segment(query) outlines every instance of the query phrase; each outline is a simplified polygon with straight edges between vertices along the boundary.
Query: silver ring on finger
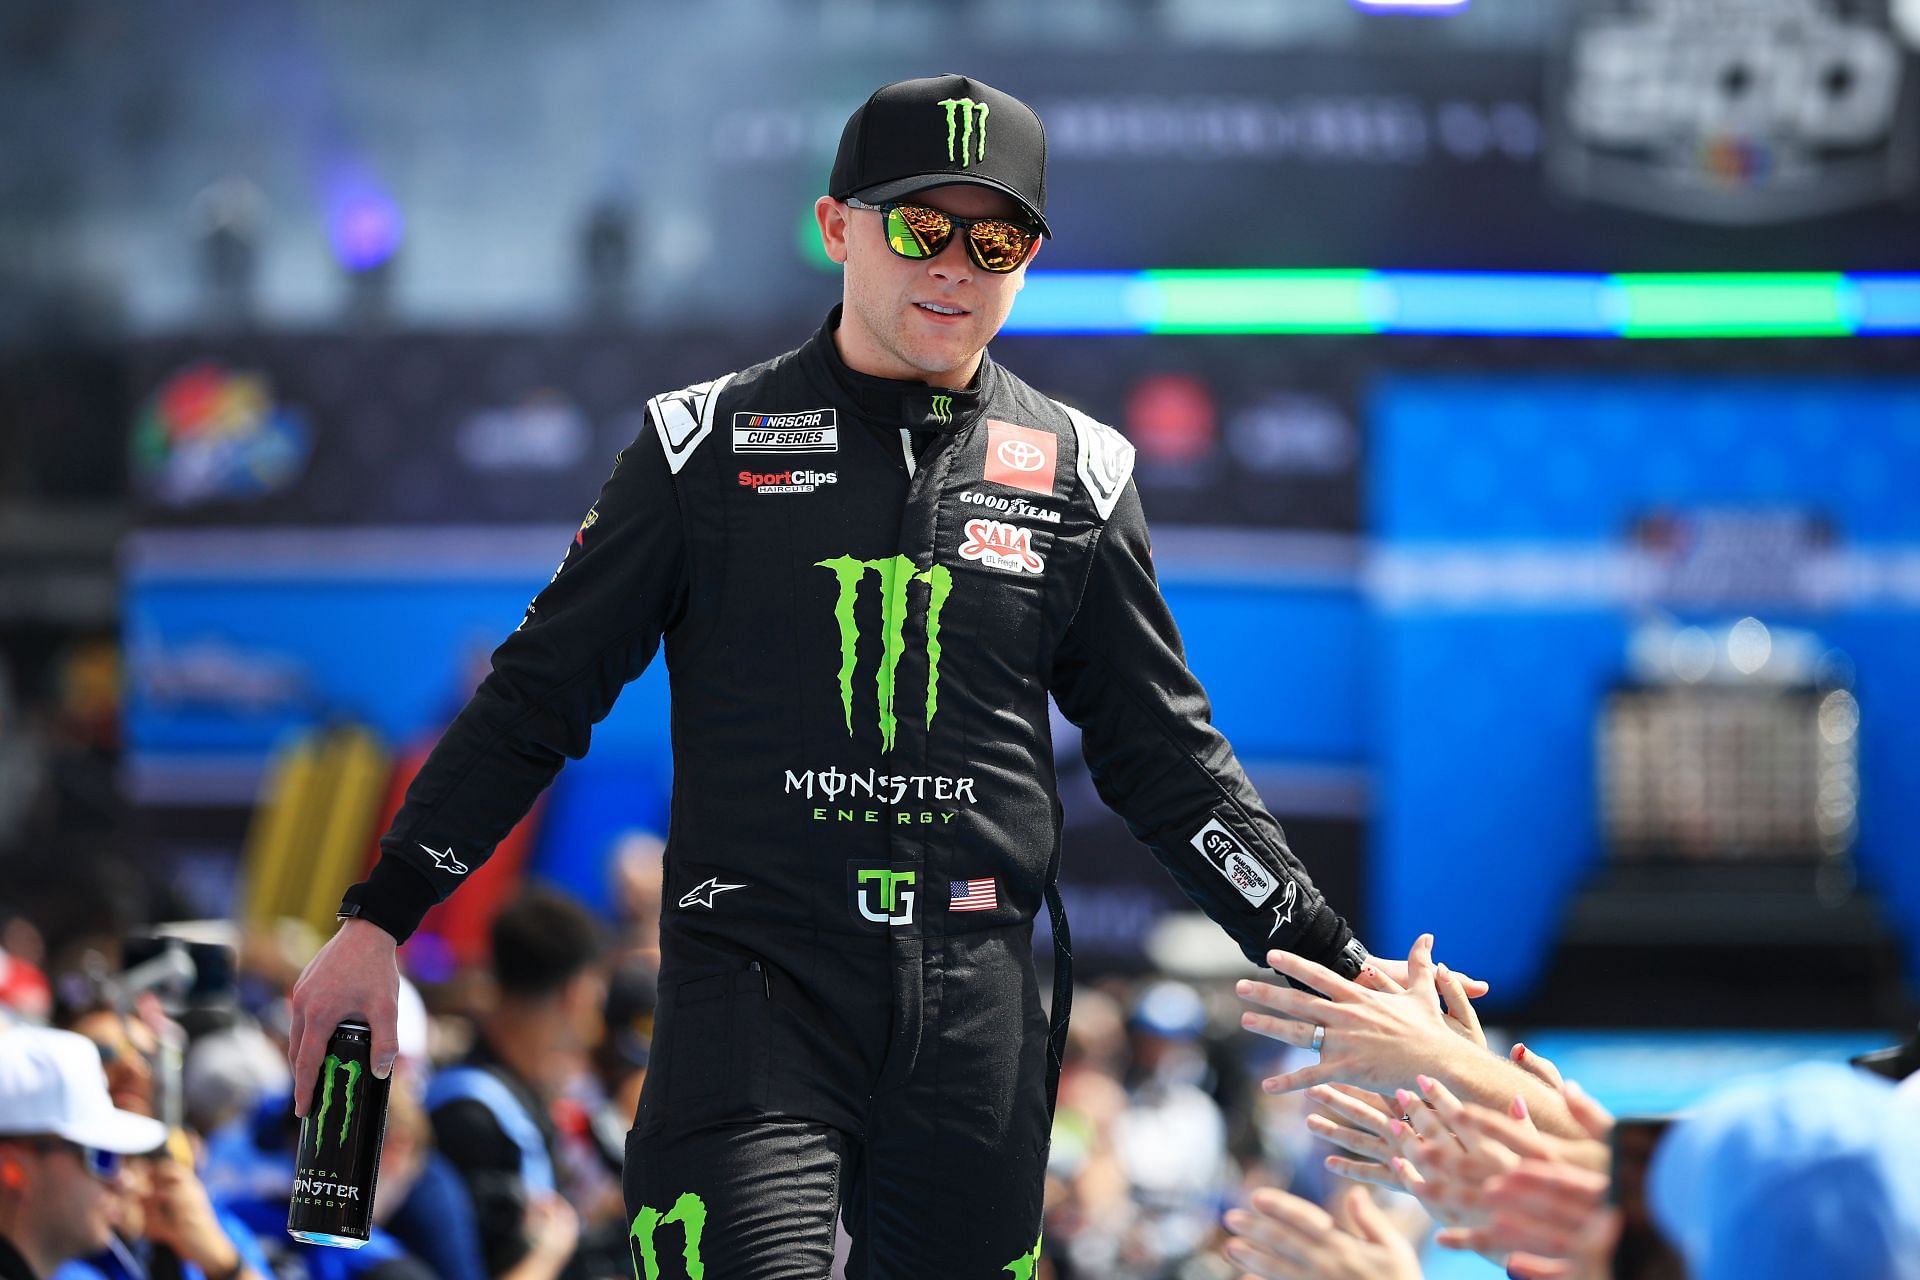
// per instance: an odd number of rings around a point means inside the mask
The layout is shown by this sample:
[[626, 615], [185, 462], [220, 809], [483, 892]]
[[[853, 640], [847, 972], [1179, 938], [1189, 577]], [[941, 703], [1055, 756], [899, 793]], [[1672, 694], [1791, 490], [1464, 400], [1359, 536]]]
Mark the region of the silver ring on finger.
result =
[[1317, 1054], [1322, 1053], [1327, 1029], [1324, 1025], [1315, 1025], [1309, 1048]]

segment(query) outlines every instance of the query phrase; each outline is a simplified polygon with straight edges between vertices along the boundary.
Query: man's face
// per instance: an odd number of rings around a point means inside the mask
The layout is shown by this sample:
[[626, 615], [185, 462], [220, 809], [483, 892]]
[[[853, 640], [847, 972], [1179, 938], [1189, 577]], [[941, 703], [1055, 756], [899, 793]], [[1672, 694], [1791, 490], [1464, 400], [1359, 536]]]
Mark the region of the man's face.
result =
[[[843, 354], [854, 368], [881, 376], [958, 384], [971, 376], [977, 357], [1003, 324], [1024, 281], [1027, 263], [1007, 275], [983, 271], [971, 259], [958, 229], [938, 256], [917, 261], [896, 255], [885, 243], [881, 214], [822, 198], [815, 206], [828, 256], [844, 265], [844, 307], [840, 336]], [[928, 188], [903, 199], [962, 217], [1003, 217], [1026, 221], [1016, 201], [998, 191], [965, 183]]]
[[72, 1029], [95, 1043], [100, 1049], [110, 1095], [115, 1106], [145, 1116], [154, 1116], [153, 1081], [149, 1064], [157, 1049], [157, 1042], [150, 1028], [143, 1023], [108, 1011], [87, 1014], [73, 1024]]
[[25, 1216], [32, 1221], [44, 1244], [65, 1258], [87, 1257], [106, 1249], [120, 1220], [125, 1198], [118, 1180], [104, 1181], [90, 1172], [80, 1148], [58, 1140], [51, 1139], [7, 1144], [3, 1158], [19, 1161], [26, 1175], [21, 1191]]

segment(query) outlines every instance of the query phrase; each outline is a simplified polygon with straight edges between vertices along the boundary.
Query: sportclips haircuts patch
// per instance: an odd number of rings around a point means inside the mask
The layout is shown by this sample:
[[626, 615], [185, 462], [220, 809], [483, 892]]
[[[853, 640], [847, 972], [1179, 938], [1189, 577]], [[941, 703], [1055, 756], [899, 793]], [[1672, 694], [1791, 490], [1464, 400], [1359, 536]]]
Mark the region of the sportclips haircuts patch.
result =
[[1254, 906], [1262, 906], [1279, 887], [1279, 879], [1257, 859], [1241, 840], [1226, 828], [1218, 818], [1213, 818], [1191, 838], [1191, 844]]

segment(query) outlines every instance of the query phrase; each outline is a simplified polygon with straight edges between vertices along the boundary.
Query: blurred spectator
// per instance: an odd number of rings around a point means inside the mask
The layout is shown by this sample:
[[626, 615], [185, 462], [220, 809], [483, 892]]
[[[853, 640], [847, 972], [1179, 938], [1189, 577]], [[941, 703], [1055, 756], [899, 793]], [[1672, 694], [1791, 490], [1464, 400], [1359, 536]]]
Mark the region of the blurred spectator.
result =
[[1133, 1214], [1130, 1182], [1113, 1146], [1114, 1127], [1129, 1101], [1122, 1080], [1128, 1058], [1124, 1015], [1119, 1001], [1107, 991], [1077, 988], [1057, 1096], [1049, 1158], [1043, 1255], [1067, 1276], [1114, 1276], [1120, 1240]]
[[604, 1017], [605, 1033], [594, 1051], [594, 1066], [604, 1100], [592, 1118], [599, 1146], [611, 1154], [616, 1169], [623, 1156], [626, 1136], [636, 1113], [649, 1062], [652, 1031], [657, 1001], [657, 974], [635, 955], [619, 956], [610, 972]]
[[427, 1097], [435, 1139], [464, 1179], [478, 1217], [483, 1254], [489, 1274], [521, 1280], [554, 1280], [573, 1256], [580, 1231], [576, 1213], [561, 1194], [562, 1149], [552, 1110], [585, 1067], [588, 1053], [600, 1038], [606, 991], [604, 944], [597, 920], [570, 897], [536, 887], [520, 895], [498, 914], [491, 928], [491, 968], [496, 999], [481, 1017], [473, 1052], [432, 1081]]
[[1409, 952], [1404, 984], [1388, 973], [1377, 958], [1369, 962], [1355, 981], [1348, 981], [1320, 965], [1287, 952], [1269, 952], [1271, 966], [1300, 990], [1248, 979], [1237, 984], [1238, 995], [1277, 1013], [1243, 1013], [1242, 1026], [1270, 1038], [1317, 1054], [1317, 1061], [1264, 1082], [1271, 1092], [1288, 1092], [1336, 1082], [1371, 1090], [1413, 1089], [1422, 1073], [1438, 1078], [1460, 1096], [1497, 1109], [1520, 1095], [1541, 1127], [1572, 1138], [1584, 1135], [1559, 1092], [1521, 1066], [1491, 1054], [1467, 999], [1467, 979], [1433, 963], [1433, 934], [1421, 934]]
[[[593, 1138], [613, 1174], [612, 1188], [615, 1192], [627, 1134], [636, 1113], [649, 1062], [657, 994], [664, 840], [649, 831], [634, 831], [623, 837], [615, 847], [610, 864], [610, 892], [615, 922], [604, 1017], [604, 1033], [592, 1056], [600, 1099], [590, 1105], [589, 1121]], [[615, 1212], [624, 1217], [624, 1201]]]
[[639, 830], [623, 837], [614, 850], [610, 871], [612, 904], [618, 928], [613, 950], [623, 961], [631, 957], [656, 974], [659, 966], [659, 925], [662, 902], [664, 841], [654, 833]]
[[1238, 1238], [1225, 1246], [1229, 1258], [1255, 1276], [1273, 1280], [1421, 1280], [1422, 1272], [1414, 1249], [1376, 1205], [1365, 1187], [1352, 1187], [1338, 1200], [1337, 1217], [1308, 1201], [1270, 1187], [1253, 1193], [1249, 1209], [1230, 1210], [1225, 1219]]
[[[435, 1149], [423, 1102], [407, 1089], [391, 1090], [387, 1148], [383, 1149], [381, 1182], [374, 1206], [376, 1223], [441, 1280], [486, 1280], [487, 1273], [475, 1211], [464, 1180], [446, 1156]], [[401, 1124], [410, 1126], [401, 1137], [399, 1150], [394, 1150], [396, 1114]], [[397, 1161], [393, 1180], [386, 1173], [389, 1157]]]
[[[127, 1161], [123, 1179], [128, 1191], [110, 1246], [61, 1268], [59, 1280], [266, 1280], [272, 1273], [255, 1236], [238, 1218], [216, 1203], [187, 1159], [191, 1150], [182, 1134], [169, 1139], [169, 1149], [151, 1158], [137, 1157]], [[121, 1111], [144, 1116], [158, 1116], [153, 1063], [161, 1041], [147, 1020], [124, 1015], [110, 1007], [63, 1011], [65, 1026], [91, 1042], [104, 1071], [111, 1100]]]
[[157, 1118], [154, 1093], [153, 1062], [160, 1046], [151, 1028], [139, 1020], [127, 1017], [111, 1006], [95, 1002], [79, 1008], [67, 1007], [58, 1012], [57, 1023], [61, 1028], [82, 1035], [94, 1045], [106, 1075], [110, 1095], [117, 1108]]
[[121, 1179], [122, 1158], [158, 1148], [167, 1134], [157, 1121], [116, 1109], [108, 1094], [97, 1050], [82, 1037], [62, 1031], [20, 1027], [0, 1031], [0, 1275], [7, 1280], [48, 1280], [66, 1261], [107, 1249], [128, 1195]]
[[1149, 986], [1136, 1001], [1130, 1019], [1133, 1060], [1127, 1091], [1127, 1105], [1114, 1122], [1112, 1145], [1133, 1192], [1135, 1211], [1121, 1248], [1120, 1274], [1152, 1275], [1207, 1243], [1216, 1231], [1222, 1185], [1230, 1182], [1226, 1162], [1226, 1130], [1223, 1116], [1210, 1091], [1212, 1080], [1201, 1038], [1206, 1026], [1206, 1007], [1192, 987], [1165, 980]]
[[[51, 1010], [52, 1000], [50, 986], [34, 961], [0, 942], [0, 1019], [17, 1020], [35, 1023], [44, 1022]], [[14, 924], [24, 925], [25, 921], [9, 922], [7, 933], [15, 933]]]
[[248, 1020], [195, 1039], [187, 1051], [184, 1068], [184, 1102], [186, 1122], [195, 1131], [206, 1135], [221, 1129], [248, 1111], [256, 1100], [264, 1096], [284, 1096], [290, 1088], [290, 1076], [284, 1052], [262, 1029]]
[[1685, 1258], [1691, 1280], [1770, 1280], [1819, 1276], [1912, 1280], [1920, 1276], [1920, 1107], [1897, 1097], [1887, 1082], [1841, 1065], [1812, 1064], [1729, 1088], [1687, 1116], [1661, 1139], [1649, 1171], [1649, 1199], [1654, 1217]]

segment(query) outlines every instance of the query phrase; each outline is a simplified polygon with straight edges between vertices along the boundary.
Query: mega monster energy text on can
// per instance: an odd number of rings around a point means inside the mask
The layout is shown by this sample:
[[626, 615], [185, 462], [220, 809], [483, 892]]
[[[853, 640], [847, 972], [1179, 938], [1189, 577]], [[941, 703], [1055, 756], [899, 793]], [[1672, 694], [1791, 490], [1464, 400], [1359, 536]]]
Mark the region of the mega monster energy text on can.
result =
[[301, 1129], [288, 1220], [289, 1234], [307, 1243], [357, 1249], [368, 1241], [388, 1104], [389, 1080], [374, 1078], [371, 1068], [371, 1031], [365, 1023], [343, 1022], [332, 1035]]

